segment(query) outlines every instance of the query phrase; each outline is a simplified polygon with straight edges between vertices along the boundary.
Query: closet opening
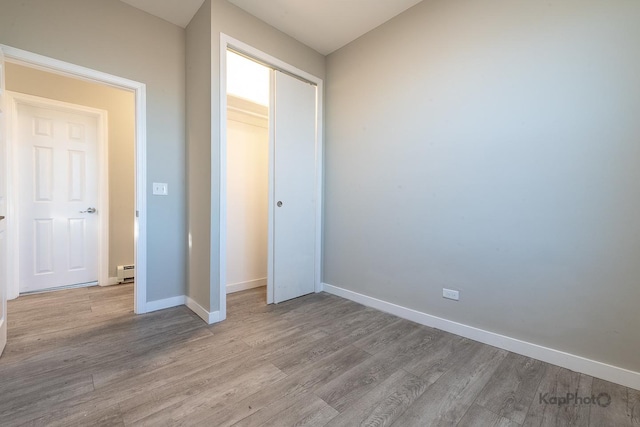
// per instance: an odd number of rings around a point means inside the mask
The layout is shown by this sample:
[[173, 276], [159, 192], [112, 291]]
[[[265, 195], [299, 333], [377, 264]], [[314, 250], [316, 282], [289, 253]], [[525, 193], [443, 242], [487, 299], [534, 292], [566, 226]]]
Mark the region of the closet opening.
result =
[[[271, 69], [231, 50], [227, 50], [227, 169], [226, 173], [227, 195], [226, 214], [227, 218], [226, 265], [226, 294], [252, 290], [252, 302], [258, 299], [266, 304], [267, 296], [269, 205], [269, 173], [270, 91]], [[228, 309], [233, 312], [234, 298], [230, 295]]]
[[[219, 259], [219, 282], [212, 284], [212, 292], [219, 291], [218, 321], [226, 319], [228, 293], [230, 309], [248, 299], [257, 304], [276, 304], [322, 290], [321, 275], [322, 179], [322, 80], [227, 35], [221, 34], [220, 66], [220, 151], [212, 154], [212, 169], [219, 165], [220, 175], [211, 179], [215, 186], [219, 177], [219, 235], [212, 234], [212, 242], [218, 241]], [[233, 293], [243, 291], [237, 298]]]

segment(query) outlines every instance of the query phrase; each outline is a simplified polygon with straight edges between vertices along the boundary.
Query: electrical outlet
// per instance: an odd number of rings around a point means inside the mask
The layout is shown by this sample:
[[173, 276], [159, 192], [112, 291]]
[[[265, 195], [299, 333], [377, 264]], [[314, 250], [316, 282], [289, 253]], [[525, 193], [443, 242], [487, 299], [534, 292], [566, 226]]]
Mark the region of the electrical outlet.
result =
[[443, 298], [449, 299], [457, 301], [459, 300], [459, 291], [455, 290], [447, 289], [448, 288], [443, 288]]
[[153, 195], [160, 195], [164, 196], [168, 195], [168, 184], [166, 183], [153, 183], [152, 191]]

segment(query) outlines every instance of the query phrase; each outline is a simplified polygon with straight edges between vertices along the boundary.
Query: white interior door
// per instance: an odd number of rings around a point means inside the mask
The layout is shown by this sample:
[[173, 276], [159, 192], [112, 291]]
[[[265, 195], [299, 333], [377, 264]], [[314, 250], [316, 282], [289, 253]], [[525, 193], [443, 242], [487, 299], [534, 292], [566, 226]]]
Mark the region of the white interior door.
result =
[[315, 187], [316, 165], [316, 86], [275, 70], [275, 103], [273, 107], [275, 144], [274, 175], [274, 200], [276, 204], [274, 208], [273, 241], [273, 276], [274, 302], [277, 303], [315, 292], [315, 226], [316, 204]]
[[5, 217], [7, 213], [7, 186], [6, 141], [6, 116], [5, 107], [6, 103], [4, 71], [4, 55], [0, 48], [0, 355], [2, 354], [7, 340], [7, 315], [6, 311], [7, 293], [7, 253], [6, 222]]
[[46, 105], [17, 102], [17, 147], [19, 198], [18, 206], [19, 218], [19, 273], [21, 293], [98, 281], [99, 234], [98, 205], [98, 120], [96, 116], [53, 104]]

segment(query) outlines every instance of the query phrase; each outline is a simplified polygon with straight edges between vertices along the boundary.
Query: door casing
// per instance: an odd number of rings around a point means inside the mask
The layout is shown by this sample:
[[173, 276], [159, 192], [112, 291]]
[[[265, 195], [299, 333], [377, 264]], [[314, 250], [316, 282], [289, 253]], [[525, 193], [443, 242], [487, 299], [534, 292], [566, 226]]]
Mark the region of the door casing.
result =
[[[135, 93], [135, 200], [136, 212], [134, 236], [136, 275], [136, 280], [134, 286], [134, 313], [139, 314], [147, 313], [147, 166], [146, 84], [99, 71], [1, 44], [0, 47], [7, 61], [57, 74], [131, 91]], [[15, 229], [11, 222], [12, 212], [13, 207], [9, 206], [7, 210], [7, 237], [10, 238]], [[9, 274], [13, 274], [14, 264], [8, 266]], [[7, 172], [11, 177], [11, 171]]]
[[[7, 96], [8, 128], [8, 157], [10, 161], [9, 188], [20, 188], [19, 175], [16, 158], [18, 151], [19, 138], [17, 134], [18, 104], [76, 112], [81, 112], [96, 118], [98, 123], [98, 145], [97, 149], [98, 159], [99, 216], [98, 269], [98, 283], [103, 286], [108, 285], [109, 279], [109, 208], [108, 163], [108, 120], [106, 111], [98, 109], [10, 91], [6, 91]], [[19, 240], [16, 233], [12, 233], [9, 238], [8, 245], [12, 249], [9, 253], [9, 262], [12, 266], [8, 289], [9, 298], [16, 298], [19, 294]], [[19, 231], [21, 215], [17, 191], [10, 191], [8, 201], [12, 211], [12, 227]]]
[[5, 151], [7, 133], [6, 128], [5, 99], [5, 60], [3, 51], [0, 48], [0, 154], [0, 214], [3, 218], [0, 218], [0, 357], [5, 349], [7, 338], [7, 294], [8, 276], [6, 267], [8, 259], [7, 252], [5, 217], [7, 213], [6, 208], [7, 189], [6, 176], [6, 169], [9, 163]]
[[[316, 205], [315, 221], [316, 227], [315, 243], [316, 248], [315, 253], [314, 284], [315, 292], [322, 292], [321, 274], [322, 270], [322, 236], [323, 184], [323, 80], [274, 57], [228, 35], [220, 33], [220, 149], [219, 153], [212, 152], [211, 166], [213, 170], [219, 160], [220, 169], [219, 182], [220, 187], [219, 200], [212, 200], [212, 211], [218, 201], [220, 224], [212, 224], [211, 244], [213, 253], [214, 245], [218, 244], [219, 258], [219, 289], [214, 289], [212, 283], [211, 293], [218, 291], [220, 304], [219, 311], [219, 321], [226, 319], [226, 255], [227, 233], [227, 190], [226, 186], [227, 162], [227, 50], [230, 49], [243, 54], [273, 68], [314, 84], [317, 86], [317, 130], [315, 191]], [[275, 200], [273, 198], [273, 146], [274, 140], [273, 133], [273, 115], [270, 111], [269, 200], [269, 218], [273, 218], [273, 208]], [[269, 247], [268, 256], [268, 275], [267, 304], [273, 303], [273, 253]], [[273, 223], [269, 220], [269, 242], [273, 242]], [[215, 242], [213, 233], [218, 228], [219, 235], [219, 243]], [[212, 176], [212, 186], [218, 183], [213, 181], [216, 176]]]

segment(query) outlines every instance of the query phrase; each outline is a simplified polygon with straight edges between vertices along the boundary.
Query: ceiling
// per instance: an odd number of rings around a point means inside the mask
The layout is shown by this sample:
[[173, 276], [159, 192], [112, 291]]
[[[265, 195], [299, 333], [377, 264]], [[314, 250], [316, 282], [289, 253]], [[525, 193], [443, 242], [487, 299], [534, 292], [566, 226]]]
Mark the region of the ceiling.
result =
[[202, 5], [205, 0], [121, 0], [121, 1], [165, 20], [181, 27], [185, 28]]
[[[420, 2], [422, 0], [227, 0], [274, 27], [321, 53], [326, 55], [338, 49]], [[204, 0], [120, 0], [182, 27], [186, 27], [202, 4]]]
[[334, 51], [354, 40], [411, 7], [422, 0], [267, 0], [228, 0], [232, 3], [306, 45], [325, 55]]

